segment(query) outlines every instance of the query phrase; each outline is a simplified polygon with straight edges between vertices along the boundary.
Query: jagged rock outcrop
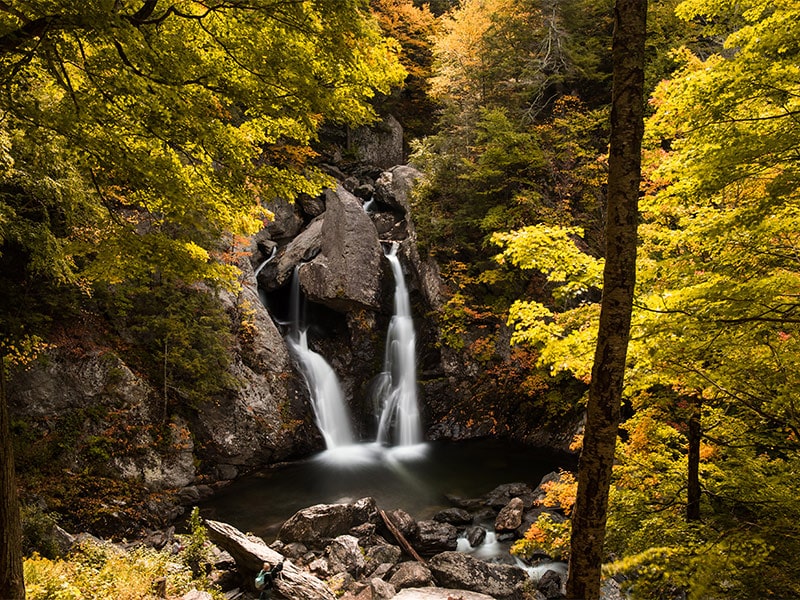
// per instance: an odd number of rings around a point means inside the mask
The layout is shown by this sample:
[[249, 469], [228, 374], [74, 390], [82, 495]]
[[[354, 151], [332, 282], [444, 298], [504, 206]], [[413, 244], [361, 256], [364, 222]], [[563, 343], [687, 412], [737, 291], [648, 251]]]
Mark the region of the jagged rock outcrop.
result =
[[[140, 481], [155, 490], [188, 486], [195, 478], [192, 440], [184, 435], [188, 425], [181, 419], [173, 419], [167, 430], [171, 443], [161, 452], [156, 452], [150, 424], [161, 419], [163, 411], [151, 386], [128, 367], [114, 351], [98, 347], [86, 352], [55, 348], [49, 350], [25, 370], [18, 373], [9, 384], [8, 394], [14, 418], [24, 420], [30, 428], [40, 429], [41, 437], [48, 435], [48, 427], [55, 427], [72, 437], [72, 446], [61, 449], [67, 454], [60, 459], [75, 470], [97, 467], [100, 460], [109, 476]], [[124, 430], [127, 451], [114, 451], [112, 456], [108, 449], [115, 438], [110, 437], [111, 431], [120, 436]], [[71, 432], [63, 431], [68, 421], [75, 430]]]

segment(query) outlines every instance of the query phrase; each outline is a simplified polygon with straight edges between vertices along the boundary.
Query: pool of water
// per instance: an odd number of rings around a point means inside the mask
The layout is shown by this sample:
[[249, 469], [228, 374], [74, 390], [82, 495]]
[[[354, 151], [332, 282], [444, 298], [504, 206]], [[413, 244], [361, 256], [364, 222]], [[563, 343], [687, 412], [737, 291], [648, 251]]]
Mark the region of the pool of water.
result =
[[284, 521], [300, 509], [320, 503], [347, 503], [369, 496], [375, 498], [379, 507], [385, 510], [402, 508], [418, 520], [430, 518], [436, 511], [452, 506], [445, 497], [449, 494], [465, 498], [479, 497], [503, 483], [523, 482], [535, 487], [544, 475], [559, 468], [572, 469], [576, 464], [573, 456], [544, 449], [536, 449], [494, 439], [454, 443], [434, 442], [407, 447], [387, 448], [372, 444], [361, 444], [321, 453], [308, 459], [276, 466], [241, 478], [199, 506], [203, 517], [227, 522], [243, 531], [251, 532], [272, 543]]

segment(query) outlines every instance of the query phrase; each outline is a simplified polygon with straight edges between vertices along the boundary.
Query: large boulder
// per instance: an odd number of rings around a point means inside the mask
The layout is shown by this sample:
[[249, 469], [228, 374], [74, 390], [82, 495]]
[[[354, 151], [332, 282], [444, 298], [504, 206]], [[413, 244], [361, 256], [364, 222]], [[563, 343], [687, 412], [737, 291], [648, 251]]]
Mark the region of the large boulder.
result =
[[375, 195], [378, 200], [386, 205], [401, 209], [408, 215], [411, 211], [410, 197], [412, 188], [423, 175], [420, 171], [410, 166], [402, 165], [397, 165], [383, 172], [376, 181], [375, 190]]
[[297, 512], [284, 523], [280, 530], [278, 537], [283, 543], [299, 542], [311, 548], [322, 548], [333, 539], [342, 535], [348, 535], [352, 529], [366, 522], [377, 522], [377, 507], [374, 498], [365, 498], [351, 504], [321, 504], [310, 507]]
[[440, 586], [485, 593], [499, 600], [523, 600], [525, 596], [525, 589], [529, 580], [527, 573], [522, 569], [516, 566], [500, 564], [490, 564], [467, 554], [456, 552], [445, 552], [432, 557], [428, 565], [436, 580]]
[[[92, 461], [101, 461], [106, 475], [141, 482], [153, 489], [179, 488], [189, 485], [196, 478], [191, 437], [186, 436], [187, 422], [176, 417], [167, 428], [169, 436], [161, 454], [157, 450], [150, 425], [162, 417], [156, 392], [141, 378], [130, 369], [114, 351], [97, 347], [86, 350], [79, 347], [81, 342], [76, 340], [77, 351], [55, 348], [46, 351], [26, 369], [15, 374], [9, 383], [8, 395], [12, 417], [26, 422], [32, 433], [40, 428], [43, 438], [52, 427], [62, 428], [61, 420], [81, 424], [62, 459], [69, 468], [78, 471], [89, 467]], [[123, 436], [125, 444], [110, 451], [104, 446]]]
[[274, 290], [286, 284], [293, 274], [294, 268], [302, 262], [309, 260], [321, 252], [322, 246], [322, 231], [324, 219], [324, 214], [313, 220], [294, 238], [284, 247], [278, 251], [277, 256], [263, 268], [258, 278], [259, 284], [267, 290]]
[[411, 544], [417, 552], [424, 556], [431, 556], [437, 553], [457, 549], [458, 532], [457, 528], [451, 524], [447, 523], [442, 523], [431, 520], [427, 520], [418, 522], [418, 531]]
[[335, 190], [325, 190], [326, 209], [321, 230], [321, 252], [310, 262], [301, 266], [299, 273], [301, 287], [309, 300], [328, 306], [340, 312], [361, 308], [377, 310], [380, 306], [381, 276], [381, 259], [383, 255], [375, 226], [356, 197], [339, 185]]
[[268, 223], [266, 228], [270, 235], [271, 239], [276, 240], [289, 238], [295, 236], [300, 230], [303, 224], [302, 218], [299, 214], [298, 206], [294, 202], [290, 202], [282, 198], [278, 198], [269, 203], [268, 208], [273, 215], [272, 220]]
[[229, 553], [234, 559], [239, 569], [253, 579], [265, 561], [273, 565], [284, 561], [283, 569], [274, 582], [274, 588], [281, 598], [289, 600], [336, 600], [333, 592], [319, 579], [297, 568], [289, 561], [285, 561], [284, 557], [269, 547], [261, 539], [246, 535], [231, 525], [222, 522], [207, 520], [205, 524], [211, 541]]

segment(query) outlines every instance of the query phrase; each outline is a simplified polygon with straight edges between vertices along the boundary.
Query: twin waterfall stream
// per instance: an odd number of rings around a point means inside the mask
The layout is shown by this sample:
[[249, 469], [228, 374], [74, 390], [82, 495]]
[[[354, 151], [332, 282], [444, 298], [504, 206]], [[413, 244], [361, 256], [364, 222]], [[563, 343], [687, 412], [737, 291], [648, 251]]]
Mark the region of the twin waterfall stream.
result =
[[[386, 254], [395, 280], [394, 313], [388, 329], [383, 370], [377, 377], [374, 400], [377, 423], [377, 443], [378, 448], [390, 446], [410, 449], [421, 444], [423, 439], [417, 396], [415, 335], [411, 311], [409, 294], [397, 253], [399, 245], [394, 241]], [[354, 435], [350, 415], [339, 380], [334, 370], [323, 356], [309, 348], [298, 274], [299, 265], [292, 276], [290, 303], [290, 330], [286, 340], [297, 359], [308, 388], [317, 426], [322, 434], [327, 450], [333, 453], [344, 452], [351, 454], [359, 444]]]

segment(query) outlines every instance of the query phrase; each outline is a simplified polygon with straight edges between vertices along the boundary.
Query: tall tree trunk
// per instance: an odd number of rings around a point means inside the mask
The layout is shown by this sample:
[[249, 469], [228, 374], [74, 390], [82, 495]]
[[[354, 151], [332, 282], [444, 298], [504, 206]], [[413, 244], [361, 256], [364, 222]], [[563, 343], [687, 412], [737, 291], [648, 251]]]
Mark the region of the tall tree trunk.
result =
[[596, 600], [599, 595], [609, 489], [620, 415], [620, 406], [629, 336], [635, 278], [639, 190], [641, 177], [641, 144], [643, 133], [643, 111], [644, 49], [647, 0], [617, 0], [615, 6], [615, 27], [612, 50], [613, 80], [606, 228], [606, 258], [600, 321], [590, 388], [582, 453], [580, 459], [577, 496], [573, 517], [567, 597], [573, 600]]
[[4, 353], [0, 350], [0, 530], [2, 537], [0, 541], [0, 598], [16, 600], [25, 598], [25, 591], [22, 564], [22, 536], [15, 475], [12, 441], [10, 436], [9, 417], [7, 405]]
[[688, 444], [687, 491], [686, 521], [699, 521], [701, 517], [700, 506], [701, 489], [699, 477], [700, 447], [702, 429], [701, 422], [702, 398], [698, 397], [692, 397], [688, 399], [690, 403], [690, 413], [688, 423]]

